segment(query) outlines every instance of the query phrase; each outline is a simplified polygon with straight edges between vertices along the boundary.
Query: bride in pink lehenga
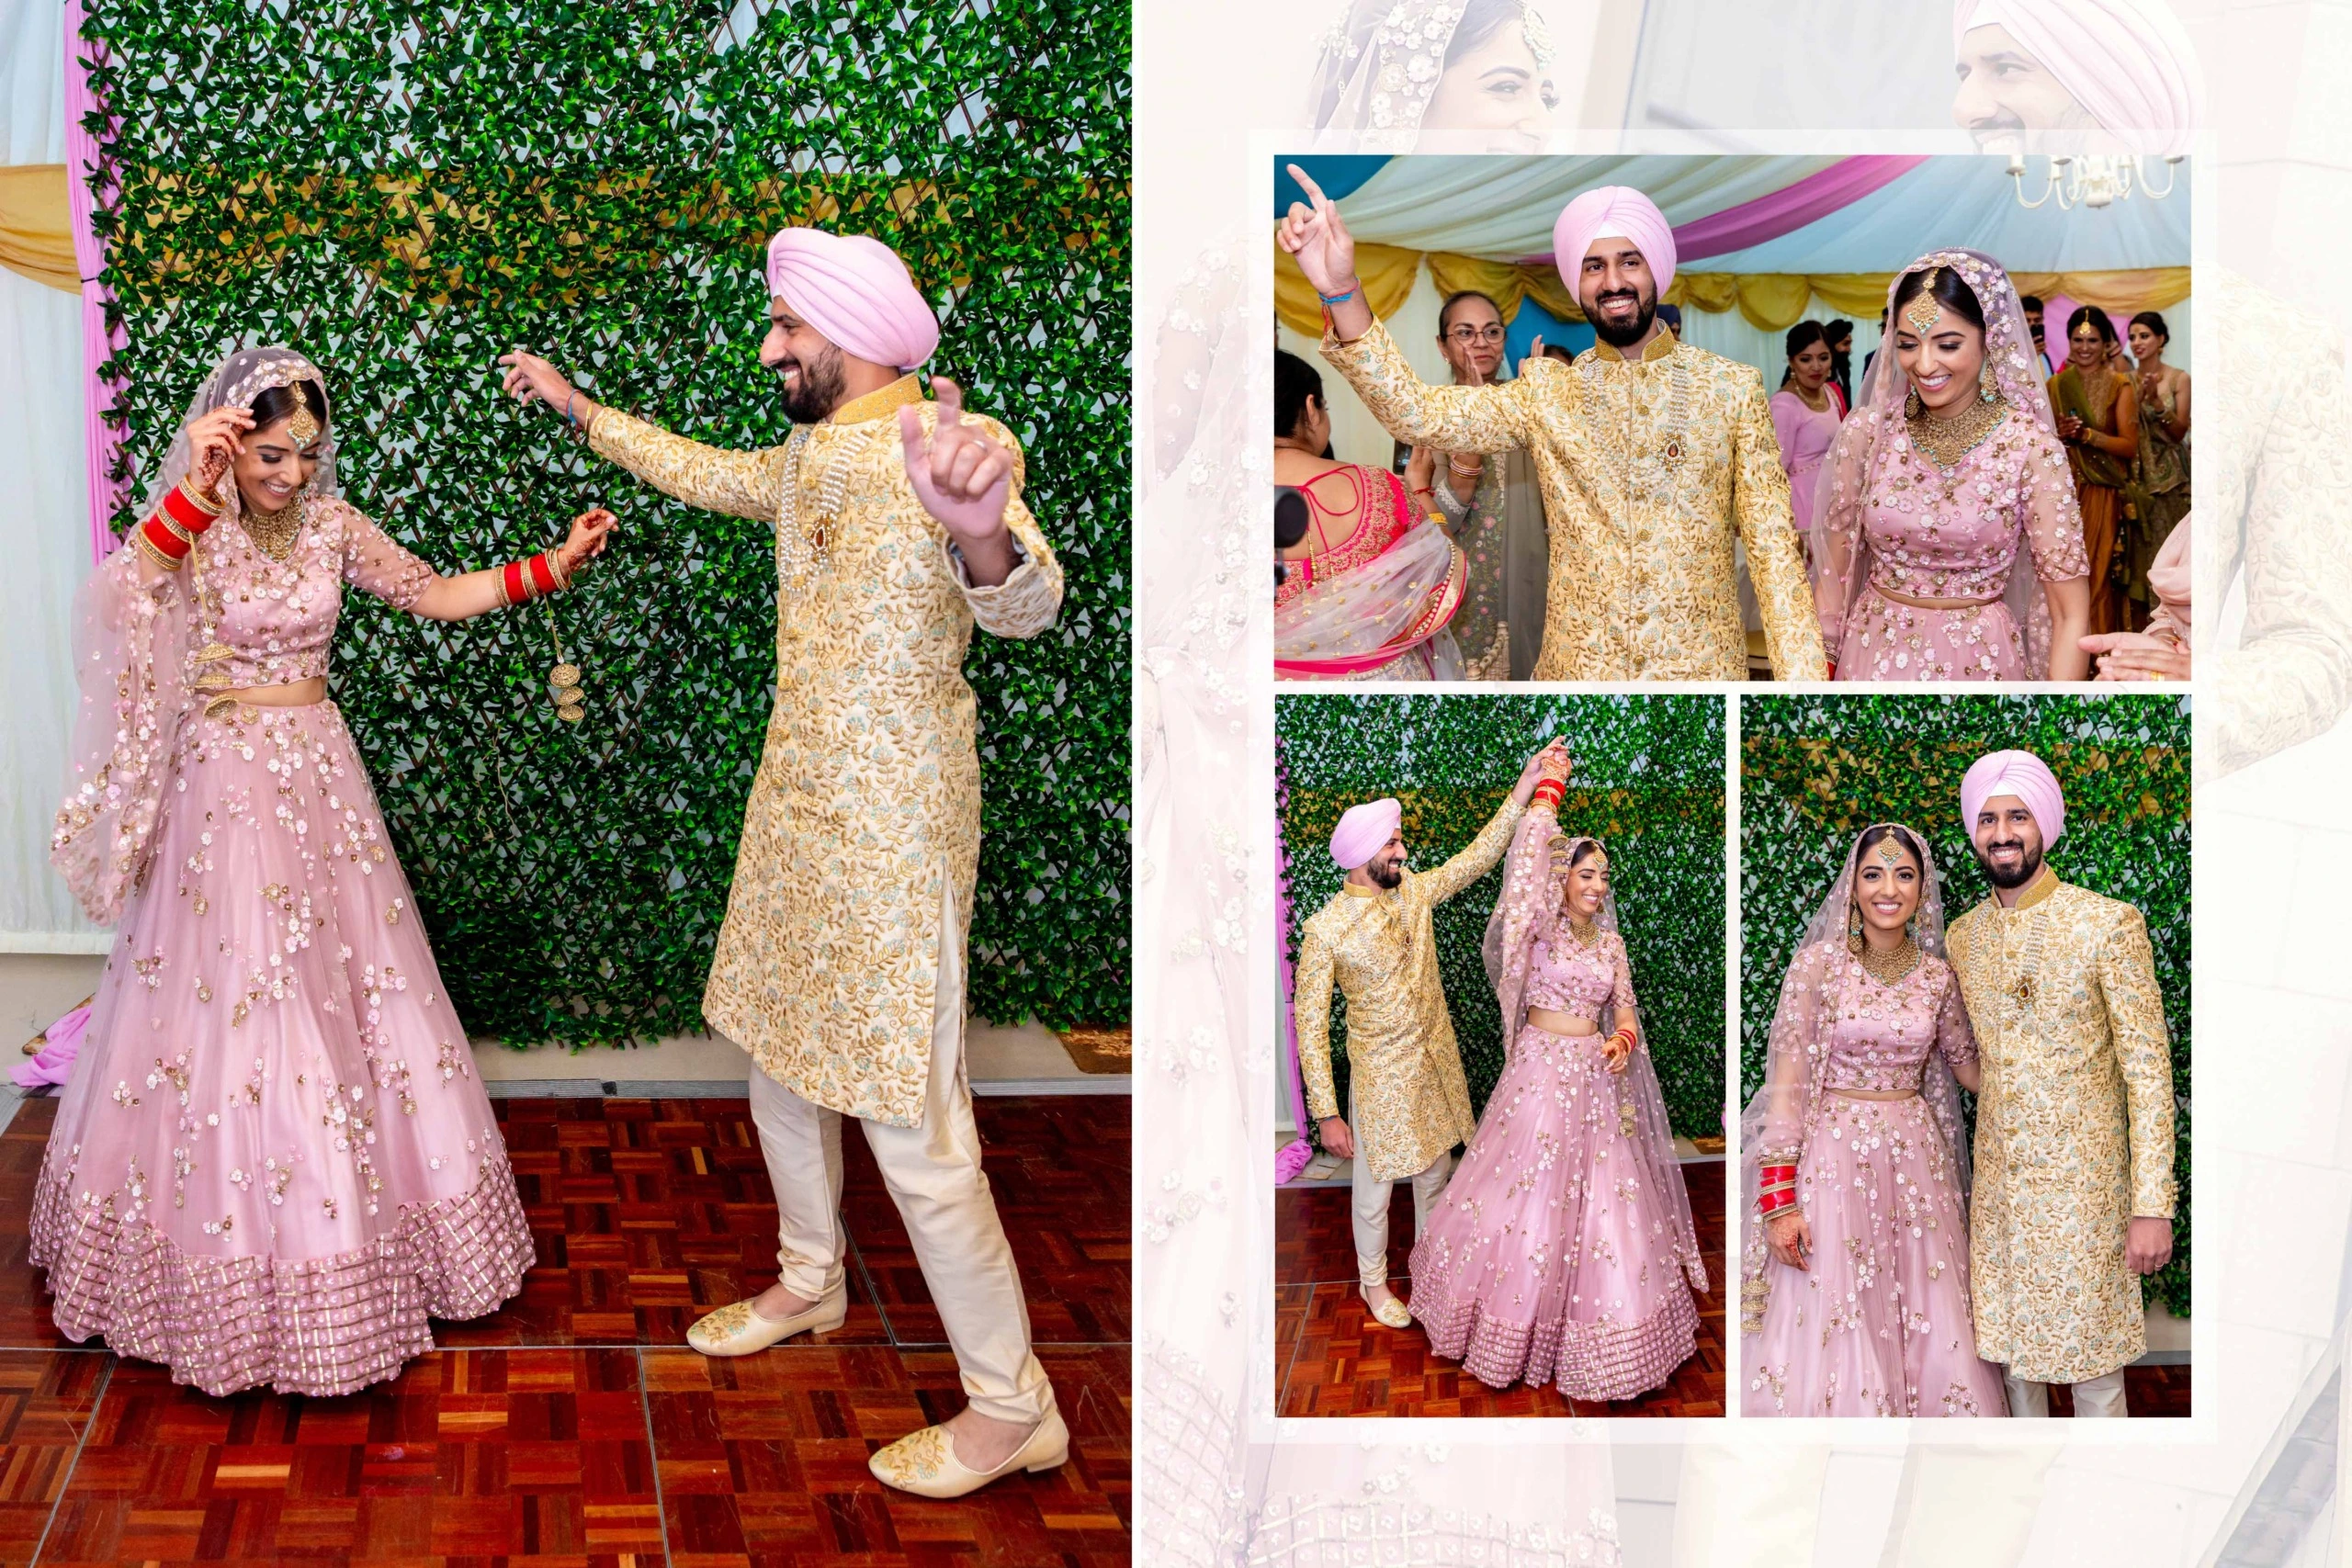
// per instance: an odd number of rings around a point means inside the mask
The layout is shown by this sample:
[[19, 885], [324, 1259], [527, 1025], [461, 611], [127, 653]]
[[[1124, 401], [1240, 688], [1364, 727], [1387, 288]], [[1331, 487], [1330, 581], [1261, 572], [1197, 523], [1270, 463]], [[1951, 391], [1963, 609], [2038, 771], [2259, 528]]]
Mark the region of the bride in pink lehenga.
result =
[[1487, 929], [1484, 952], [1511, 1042], [1507, 1064], [1464, 1156], [1411, 1254], [1411, 1314], [1425, 1326], [1433, 1351], [1492, 1388], [1555, 1382], [1571, 1399], [1625, 1400], [1662, 1386], [1695, 1349], [1699, 1316], [1692, 1292], [1707, 1290], [1707, 1275], [1654, 1067], [1643, 1044], [1627, 957], [1609, 886], [1609, 858], [1597, 839], [1565, 836], [1554, 815], [1566, 780], [1541, 783], [1507, 857], [1505, 887]]
[[1980, 1066], [1964, 1005], [1945, 953], [1942, 905], [1926, 840], [1897, 824], [1876, 824], [1861, 833], [1786, 973], [1770, 1037], [1766, 1080], [1742, 1119], [1744, 1416], [2003, 1416], [2007, 1412], [2000, 1371], [1976, 1357], [1969, 1289], [1968, 1174], [1956, 1083], [1975, 1090]]
[[29, 1261], [47, 1271], [56, 1328], [74, 1342], [101, 1334], [116, 1354], [168, 1364], [175, 1381], [219, 1396], [266, 1384], [285, 1393], [331, 1396], [385, 1381], [434, 1345], [426, 1319], [478, 1317], [518, 1293], [534, 1248], [503, 1140], [358, 753], [324, 680], [345, 583], [427, 619], [459, 620], [556, 591], [602, 546], [610, 513], [582, 513], [563, 546], [507, 566], [445, 578], [340, 497], [324, 378], [289, 348], [233, 353], [198, 392], [132, 539], [93, 572], [75, 605], [82, 707], [74, 741], [75, 786], [59, 813], [51, 858], [93, 920], [119, 926], [33, 1191]]

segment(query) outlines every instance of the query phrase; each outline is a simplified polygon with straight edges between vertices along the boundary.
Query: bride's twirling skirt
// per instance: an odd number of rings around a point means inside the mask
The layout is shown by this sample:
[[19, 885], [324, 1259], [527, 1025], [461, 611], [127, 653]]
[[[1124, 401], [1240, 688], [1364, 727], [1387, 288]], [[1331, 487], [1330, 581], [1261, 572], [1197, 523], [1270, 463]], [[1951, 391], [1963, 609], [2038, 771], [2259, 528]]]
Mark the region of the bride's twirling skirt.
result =
[[31, 1261], [47, 1269], [58, 1329], [76, 1342], [102, 1333], [119, 1354], [170, 1364], [175, 1380], [217, 1395], [266, 1383], [288, 1393], [334, 1395], [383, 1381], [433, 1345], [426, 1319], [477, 1317], [517, 1293], [534, 1250], [499, 1131], [349, 735], [333, 704], [238, 710], [186, 724], [145, 879], [128, 906], [43, 1162], [30, 1221]]
[[1969, 1241], [1952, 1154], [1925, 1100], [1869, 1100], [1823, 1094], [1799, 1166], [1799, 1196], [1811, 1235], [1809, 1272], [1764, 1258], [1760, 1331], [1744, 1339], [1744, 1415], [1754, 1416], [1996, 1416], [2007, 1414], [2000, 1371], [1976, 1356], [1968, 1283]]
[[1412, 1252], [1410, 1310], [1428, 1333], [1432, 1351], [1491, 1388], [1554, 1382], [1574, 1399], [1624, 1400], [1662, 1386], [1694, 1352], [1698, 1314], [1674, 1241], [1679, 1229], [1669, 1196], [1642, 1178], [1623, 1107], [1621, 1079], [1608, 1071], [1598, 1036], [1565, 1037], [1524, 1025], [1472, 1142]]

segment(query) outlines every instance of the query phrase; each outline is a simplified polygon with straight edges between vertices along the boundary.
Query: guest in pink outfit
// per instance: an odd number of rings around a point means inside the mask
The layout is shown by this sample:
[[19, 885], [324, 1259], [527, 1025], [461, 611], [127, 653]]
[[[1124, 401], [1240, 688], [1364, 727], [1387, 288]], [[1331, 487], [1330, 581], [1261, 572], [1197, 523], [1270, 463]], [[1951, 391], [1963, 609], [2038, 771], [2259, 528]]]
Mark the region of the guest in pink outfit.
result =
[[1821, 323], [1805, 320], [1789, 330], [1784, 343], [1789, 365], [1782, 382], [1769, 403], [1784, 471], [1790, 478], [1793, 523], [1809, 558], [1812, 551], [1811, 531], [1820, 468], [1837, 436], [1844, 412], [1832, 375], [1833, 356]]
[[2079, 640], [2089, 626], [2089, 562], [2075, 485], [2014, 287], [1997, 262], [1970, 250], [1944, 250], [1917, 259], [1890, 287], [1889, 335], [1822, 469], [1814, 513], [1814, 589], [1835, 679], [1852, 681], [2072, 681], [2087, 673]]
[[1969, 1288], [1968, 1178], [1956, 1084], [1977, 1089], [1979, 1064], [1965, 1007], [1943, 949], [1941, 908], [1933, 864], [1920, 836], [1899, 825], [1875, 824], [1861, 834], [1786, 974], [1770, 1033], [1766, 1080], [1743, 1116], [1742, 1320], [1745, 1416], [2006, 1416], [2001, 1371], [1977, 1358]]
[[1538, 787], [1508, 856], [1504, 890], [1487, 929], [1484, 952], [1511, 1043], [1509, 1058], [1465, 1154], [1412, 1249], [1410, 1312], [1426, 1328], [1432, 1350], [1490, 1387], [1555, 1382], [1569, 1398], [1621, 1401], [1662, 1386], [1694, 1350], [1699, 1316], [1692, 1292], [1707, 1290], [1707, 1276], [1655, 1070], [1644, 1048], [1627, 954], [1610, 893], [1608, 855], [1596, 839], [1565, 836], [1555, 817], [1565, 788], [1565, 763]]
[[338, 1395], [387, 1380], [434, 1345], [426, 1319], [481, 1316], [517, 1293], [534, 1249], [500, 1134], [364, 769], [324, 681], [345, 582], [433, 620], [459, 620], [558, 591], [601, 546], [613, 519], [599, 510], [575, 519], [565, 545], [508, 566], [445, 579], [340, 497], [323, 376], [300, 354], [273, 346], [232, 354], [197, 395], [133, 540], [93, 573], [77, 605], [82, 691], [74, 785], [52, 834], [52, 860], [93, 919], [120, 926], [35, 1186], [29, 1258], [47, 1271], [56, 1326], [71, 1341], [103, 1334], [117, 1354], [169, 1364], [175, 1381], [219, 1396], [264, 1384], [293, 1394]]

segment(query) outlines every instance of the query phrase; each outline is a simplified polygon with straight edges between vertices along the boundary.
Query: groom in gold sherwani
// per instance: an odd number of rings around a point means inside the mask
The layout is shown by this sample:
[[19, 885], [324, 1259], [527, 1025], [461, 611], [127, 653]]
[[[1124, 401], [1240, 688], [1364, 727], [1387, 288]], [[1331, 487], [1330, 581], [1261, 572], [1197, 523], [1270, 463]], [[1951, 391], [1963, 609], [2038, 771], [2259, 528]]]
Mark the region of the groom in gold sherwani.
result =
[[2011, 1416], [2047, 1416], [2047, 1383], [2070, 1383], [2077, 1416], [2125, 1416], [2124, 1369], [2145, 1351], [2142, 1276], [2163, 1268], [2173, 1250], [2175, 1101], [2168, 1039], [2145, 921], [2138, 908], [2060, 880], [2041, 858], [2064, 830], [2064, 797], [2048, 766], [2030, 752], [2007, 750], [1978, 760], [1962, 781], [1962, 814], [1995, 893], [1949, 926], [1946, 942], [1982, 1061], [1970, 1211], [1972, 1292], [1978, 1355], [2004, 1366]]
[[1676, 264], [1671, 228], [1645, 195], [1618, 186], [1586, 192], [1566, 206], [1554, 230], [1557, 264], [1595, 330], [1597, 344], [1566, 367], [1544, 356], [1540, 339], [1514, 380], [1475, 388], [1423, 384], [1365, 302], [1355, 271], [1354, 244], [1336, 207], [1295, 164], [1289, 170], [1313, 204], [1295, 204], [1276, 236], [1322, 298], [1329, 324], [1323, 353], [1396, 439], [1451, 453], [1529, 452], [1543, 492], [1550, 559], [1543, 642], [1532, 680], [1746, 680], [1747, 643], [1736, 576], [1734, 536], [1744, 545], [1773, 671], [1781, 681], [1821, 681], [1826, 674], [1820, 624], [1793, 524], [1790, 491], [1758, 371], [1681, 342], [1656, 315]]
[[859, 1120], [941, 1314], [969, 1403], [952, 1421], [902, 1437], [870, 1457], [877, 1479], [924, 1496], [956, 1496], [1005, 1474], [1064, 1463], [1069, 1436], [1032, 1345], [1020, 1280], [983, 1171], [963, 1058], [966, 946], [981, 830], [975, 702], [961, 672], [972, 628], [1027, 638], [1053, 624], [1062, 593], [1060, 567], [1022, 500], [1023, 458], [1002, 424], [962, 413], [960, 389], [941, 378], [934, 403], [913, 371], [936, 349], [937, 321], [899, 257], [875, 239], [787, 228], [769, 246], [770, 328], [761, 359], [780, 376], [790, 439], [761, 452], [710, 448], [594, 401], [535, 355], [504, 355], [507, 388], [583, 427], [595, 452], [689, 505], [775, 525], [777, 579], [775, 704], [748, 800], [733, 885], [702, 1004], [707, 1019], [752, 1054], [749, 1100], [780, 1212], [779, 1283], [758, 1297], [722, 1307], [694, 1325], [688, 1341], [707, 1356], [748, 1355], [798, 1333], [839, 1328], [845, 1315], [840, 1122]]
[[[1544, 757], [1566, 748], [1556, 741], [1531, 759], [1510, 796], [1470, 844], [1431, 871], [1408, 872], [1399, 802], [1386, 798], [1351, 807], [1334, 832], [1330, 852], [1347, 875], [1338, 894], [1304, 922], [1294, 985], [1293, 1027], [1309, 1108], [1324, 1149], [1351, 1161], [1351, 1226], [1363, 1299], [1376, 1320], [1395, 1329], [1409, 1326], [1411, 1317], [1386, 1283], [1390, 1200], [1396, 1180], [1411, 1179], [1418, 1228], [1451, 1174], [1452, 1150], [1475, 1134], [1476, 1123], [1438, 967], [1431, 910], [1476, 881], [1501, 861], [1532, 797]], [[1329, 1028], [1333, 985], [1348, 1000], [1349, 1113], [1342, 1117], [1336, 1095]]]

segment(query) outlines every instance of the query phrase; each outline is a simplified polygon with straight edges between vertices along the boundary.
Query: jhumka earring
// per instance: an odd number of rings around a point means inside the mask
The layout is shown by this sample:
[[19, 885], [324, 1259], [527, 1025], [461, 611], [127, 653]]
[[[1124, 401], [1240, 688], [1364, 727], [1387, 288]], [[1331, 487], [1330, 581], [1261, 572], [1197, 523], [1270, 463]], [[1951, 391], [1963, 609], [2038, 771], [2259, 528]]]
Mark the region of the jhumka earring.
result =
[[1999, 396], [1997, 380], [1989, 355], [1980, 369], [1980, 396], [1983, 402], [1988, 405], [1996, 401]]
[[1924, 405], [1915, 386], [1906, 394], [1905, 404], [1905, 413], [1907, 420], [1917, 420], [1924, 415]]
[[1864, 945], [1862, 920], [1858, 904], [1849, 902], [1848, 926], [1848, 945], [1850, 953], [1859, 957], [1863, 951]]

